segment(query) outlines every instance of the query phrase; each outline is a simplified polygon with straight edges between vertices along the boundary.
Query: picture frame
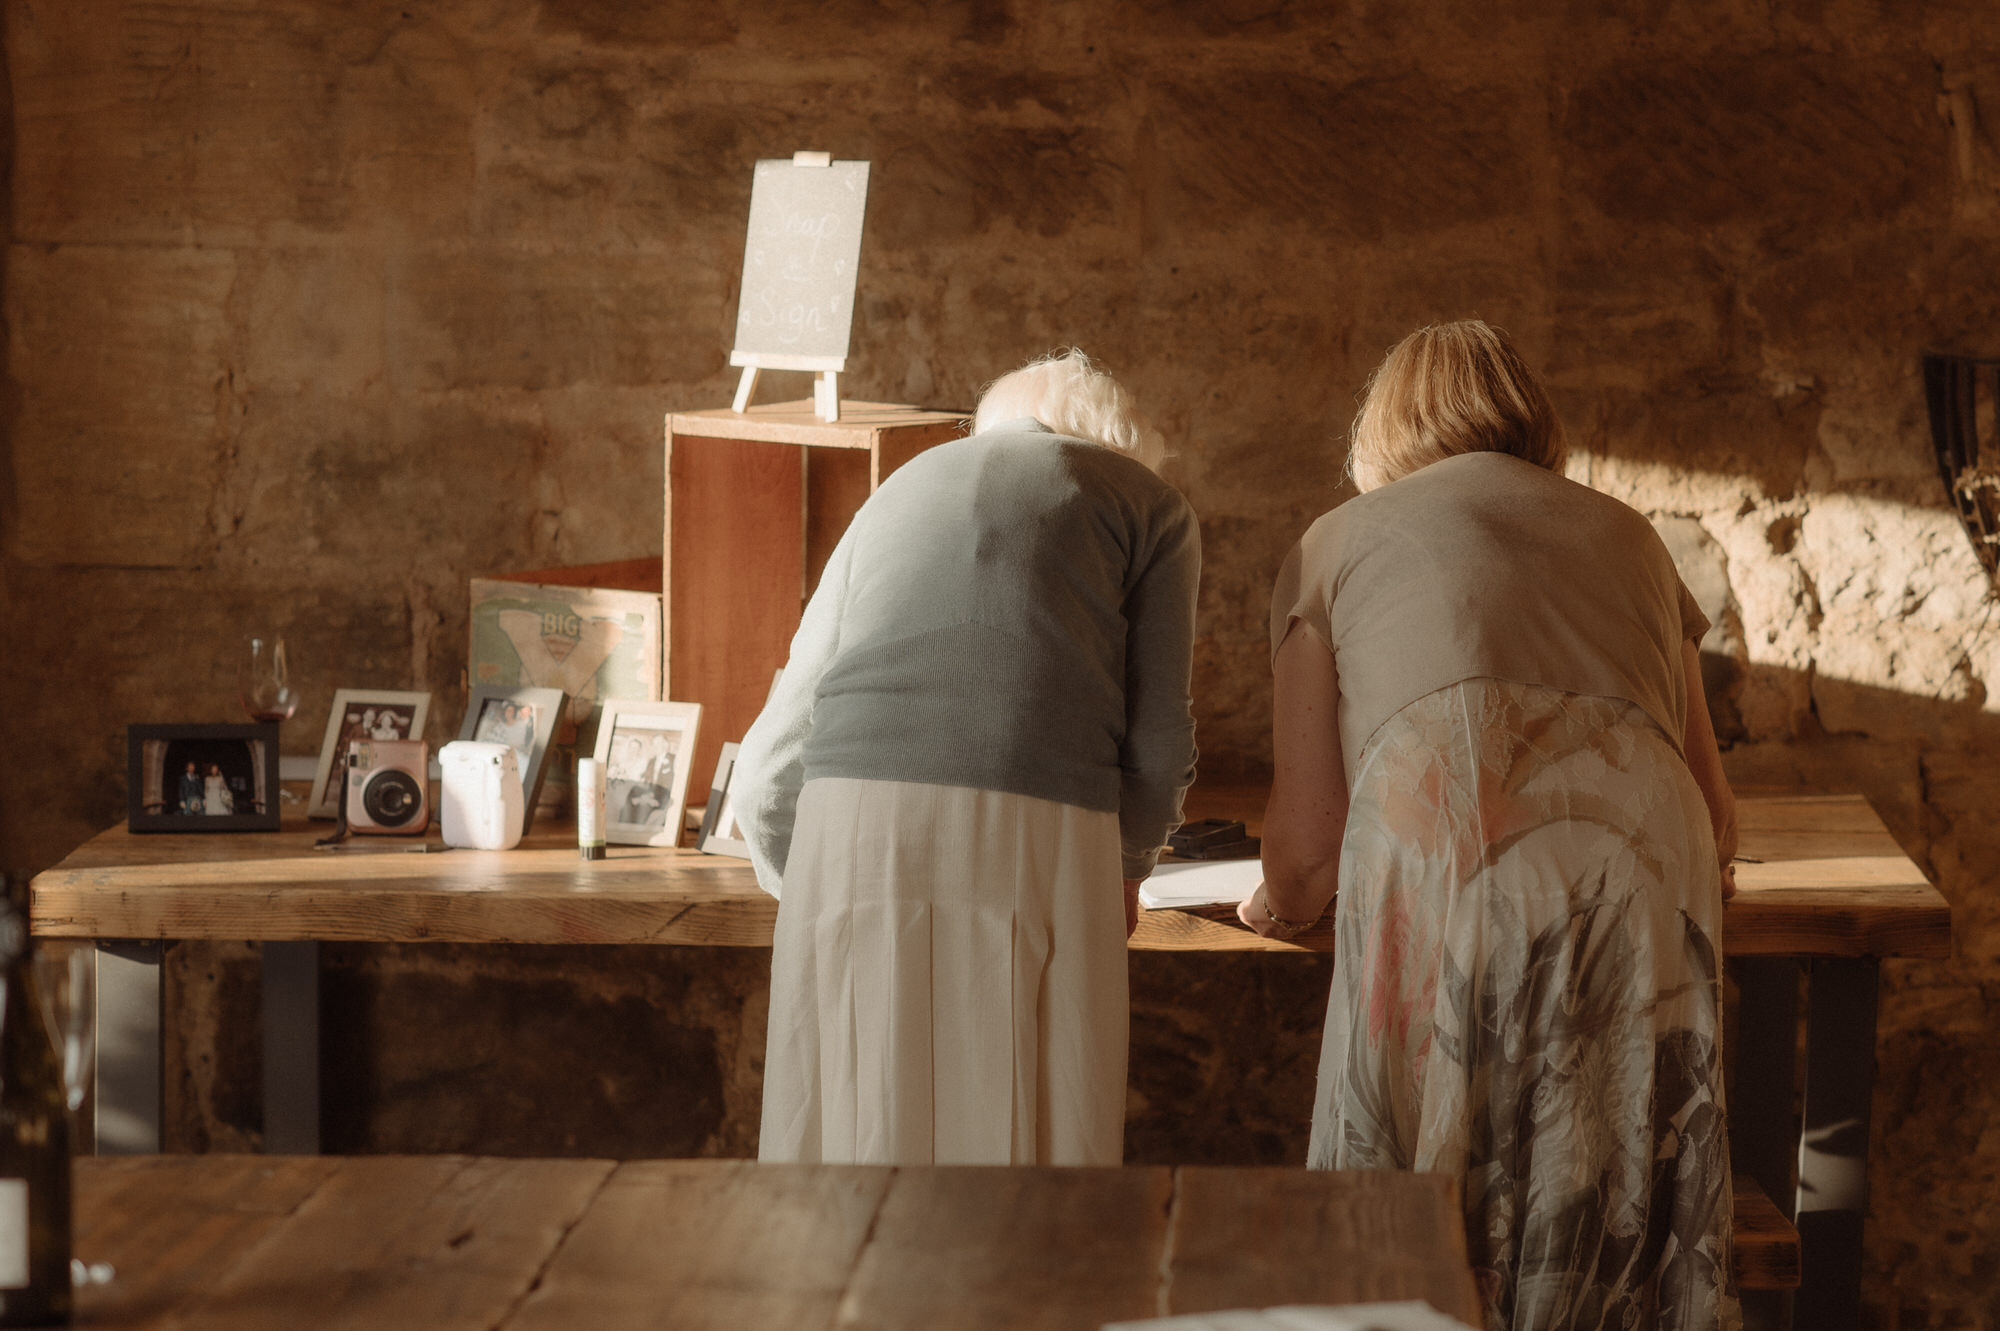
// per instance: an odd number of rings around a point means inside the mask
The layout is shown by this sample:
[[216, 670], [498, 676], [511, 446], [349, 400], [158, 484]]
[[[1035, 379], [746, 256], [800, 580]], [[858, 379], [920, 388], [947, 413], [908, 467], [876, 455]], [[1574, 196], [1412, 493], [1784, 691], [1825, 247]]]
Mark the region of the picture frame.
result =
[[401, 691], [342, 688], [336, 691], [328, 716], [307, 805], [308, 818], [330, 820], [338, 817], [340, 787], [333, 779], [337, 761], [349, 741], [356, 739], [423, 739], [432, 694], [427, 691]]
[[475, 685], [471, 690], [457, 739], [507, 743], [516, 752], [524, 790], [523, 833], [531, 826], [547, 767], [547, 760], [566, 706], [565, 693], [559, 688], [522, 686]]
[[740, 825], [735, 816], [731, 793], [739, 742], [725, 742], [721, 748], [696, 844], [700, 853], [724, 855], [749, 859], [749, 850]]
[[686, 795], [702, 710], [698, 703], [607, 699], [598, 730], [594, 756], [605, 772], [605, 837], [612, 844], [673, 847], [679, 845], [686, 805]]
[[468, 685], [555, 687], [565, 691], [568, 723], [559, 728], [556, 744], [587, 756], [592, 750], [603, 697], [657, 700], [661, 697], [662, 608], [660, 560], [641, 560], [475, 578], [470, 580]]
[[256, 724], [133, 724], [128, 726], [128, 828], [132, 833], [279, 831], [279, 726], [275, 723]]

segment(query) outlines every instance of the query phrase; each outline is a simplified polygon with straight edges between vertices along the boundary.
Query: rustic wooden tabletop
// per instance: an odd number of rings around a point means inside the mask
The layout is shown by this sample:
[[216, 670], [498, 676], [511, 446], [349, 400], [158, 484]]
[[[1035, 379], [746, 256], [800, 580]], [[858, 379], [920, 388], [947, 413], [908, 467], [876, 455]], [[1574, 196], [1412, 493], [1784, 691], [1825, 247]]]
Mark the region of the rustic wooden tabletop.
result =
[[[118, 826], [94, 838], [33, 882], [32, 920], [37, 935], [72, 938], [619, 943], [769, 946], [777, 904], [757, 888], [746, 861], [688, 851], [614, 846], [604, 861], [580, 861], [568, 826], [539, 829], [514, 851], [412, 854], [400, 838], [360, 839], [337, 851], [312, 850], [329, 825], [297, 821], [276, 833], [134, 835]], [[1939, 957], [1950, 955], [1950, 907], [1861, 796], [1748, 796], [1739, 802], [1743, 862], [1738, 869], [1739, 893], [1725, 910], [1724, 945], [1728, 955]], [[1264, 939], [1237, 925], [1226, 909], [1205, 913], [1171, 910], [1145, 912], [1133, 947], [1175, 950], [1330, 950], [1331, 920], [1289, 942]], [[1256, 818], [1260, 798], [1212, 793], [1190, 801], [1190, 815]]]

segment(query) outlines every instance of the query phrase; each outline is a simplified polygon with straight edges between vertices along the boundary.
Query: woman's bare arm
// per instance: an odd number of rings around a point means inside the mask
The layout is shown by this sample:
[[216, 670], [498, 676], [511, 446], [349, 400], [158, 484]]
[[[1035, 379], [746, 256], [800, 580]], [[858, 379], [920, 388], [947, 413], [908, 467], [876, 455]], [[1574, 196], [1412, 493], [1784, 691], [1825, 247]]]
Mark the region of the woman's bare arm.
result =
[[1692, 640], [1684, 642], [1682, 651], [1687, 697], [1687, 717], [1684, 745], [1685, 758], [1709, 809], [1720, 864], [1723, 898], [1735, 895], [1734, 863], [1738, 834], [1734, 798], [1723, 771], [1719, 751], [1702, 684], [1697, 646]]
[[1339, 860], [1349, 802], [1337, 718], [1339, 691], [1334, 658], [1324, 643], [1295, 623], [1279, 650], [1274, 663], [1274, 781], [1262, 829], [1264, 882], [1238, 910], [1241, 920], [1264, 936], [1287, 937], [1299, 931], [1280, 922], [1304, 923], [1319, 919], [1336, 893]]

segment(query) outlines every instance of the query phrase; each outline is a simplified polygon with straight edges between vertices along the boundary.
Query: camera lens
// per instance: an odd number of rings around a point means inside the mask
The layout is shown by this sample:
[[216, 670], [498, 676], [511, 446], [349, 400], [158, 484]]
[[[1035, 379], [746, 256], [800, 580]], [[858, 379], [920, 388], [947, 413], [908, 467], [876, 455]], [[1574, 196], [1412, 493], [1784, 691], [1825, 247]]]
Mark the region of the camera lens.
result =
[[422, 805], [422, 791], [411, 773], [398, 769], [386, 769], [370, 776], [362, 790], [362, 806], [368, 817], [379, 827], [401, 827], [415, 818]]

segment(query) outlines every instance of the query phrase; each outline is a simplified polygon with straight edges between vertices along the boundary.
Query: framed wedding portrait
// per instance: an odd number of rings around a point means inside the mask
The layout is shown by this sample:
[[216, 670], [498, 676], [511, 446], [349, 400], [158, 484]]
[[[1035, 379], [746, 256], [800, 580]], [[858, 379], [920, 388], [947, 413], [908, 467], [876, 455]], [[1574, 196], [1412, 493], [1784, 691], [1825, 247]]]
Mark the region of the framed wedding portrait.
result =
[[476, 685], [471, 692], [457, 739], [503, 743], [514, 749], [524, 789], [524, 830], [531, 824], [546, 772], [548, 755], [561, 719], [566, 697], [562, 689], [544, 687]]
[[128, 829], [133, 832], [279, 831], [278, 784], [279, 727], [275, 723], [206, 725], [135, 724], [128, 726]]
[[340, 754], [355, 740], [406, 740], [423, 739], [431, 696], [430, 692], [337, 689], [325, 729], [307, 807], [310, 819], [336, 819], [340, 786], [333, 779]]
[[677, 847], [684, 817], [689, 775], [702, 709], [694, 703], [622, 700], [606, 700], [593, 755], [605, 772], [605, 836], [611, 844]]

